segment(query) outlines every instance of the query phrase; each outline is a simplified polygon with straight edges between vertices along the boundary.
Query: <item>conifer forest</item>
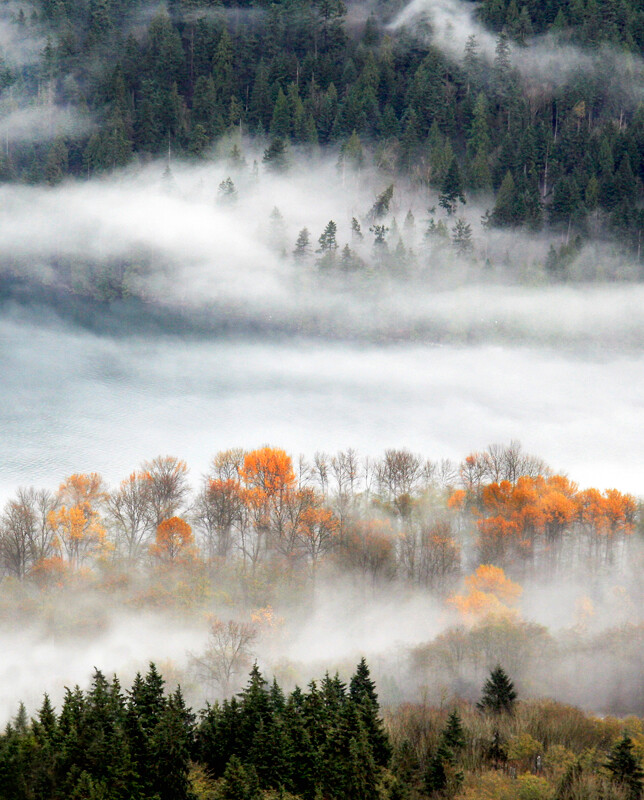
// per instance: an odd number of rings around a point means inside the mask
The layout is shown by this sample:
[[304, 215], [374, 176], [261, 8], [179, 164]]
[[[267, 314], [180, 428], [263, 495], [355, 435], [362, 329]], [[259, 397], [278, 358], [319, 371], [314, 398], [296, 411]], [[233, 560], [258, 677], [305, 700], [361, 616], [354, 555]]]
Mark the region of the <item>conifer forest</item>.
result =
[[629, 0], [0, 0], [0, 800], [644, 800], [644, 2]]

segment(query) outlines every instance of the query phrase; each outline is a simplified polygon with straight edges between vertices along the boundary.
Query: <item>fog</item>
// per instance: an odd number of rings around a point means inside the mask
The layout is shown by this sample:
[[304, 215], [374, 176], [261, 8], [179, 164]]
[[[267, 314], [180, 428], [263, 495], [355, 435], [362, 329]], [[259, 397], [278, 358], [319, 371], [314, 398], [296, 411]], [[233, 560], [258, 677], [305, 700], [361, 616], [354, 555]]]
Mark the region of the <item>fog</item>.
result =
[[198, 476], [216, 451], [234, 446], [253, 447], [269, 442], [295, 453], [355, 447], [365, 454], [378, 455], [387, 447], [406, 447], [432, 458], [459, 458], [491, 442], [520, 438], [525, 447], [582, 483], [640, 493], [644, 478], [638, 443], [643, 430], [642, 353], [583, 357], [553, 349], [494, 344], [433, 346], [412, 344], [366, 345], [280, 339], [275, 341], [186, 340], [169, 336], [137, 337], [128, 341], [82, 332], [63, 325], [42, 325], [7, 313], [0, 324], [3, 398], [0, 415], [3, 430], [0, 478], [3, 495], [20, 485], [33, 483], [54, 488], [69, 472], [98, 470], [112, 483], [124, 477], [141, 459], [166, 451], [186, 459]]
[[[397, 181], [386, 224], [389, 228], [389, 259], [380, 263], [369, 233], [369, 210], [388, 182], [371, 172], [338, 171], [334, 161], [291, 154], [292, 170], [278, 176], [250, 166], [261, 154], [245, 141], [247, 168], [232, 167], [223, 155], [201, 165], [152, 163], [106, 177], [48, 187], [0, 186], [0, 244], [2, 292], [0, 307], [0, 498], [3, 502], [21, 485], [55, 488], [70, 473], [97, 471], [113, 486], [147, 458], [168, 452], [188, 461], [191, 486], [196, 487], [215, 452], [233, 447], [255, 448], [267, 443], [304, 456], [354, 447], [363, 456], [379, 457], [386, 448], [407, 448], [428, 458], [461, 460], [468, 452], [513, 439], [579, 483], [641, 494], [644, 478], [640, 447], [644, 430], [642, 286], [632, 281], [639, 269], [611, 251], [582, 252], [573, 282], [553, 284], [543, 270], [545, 239], [476, 229], [473, 257], [458, 256], [449, 243], [426, 244], [423, 235], [435, 195]], [[215, 598], [195, 615], [143, 613], [101, 606], [92, 591], [41, 599], [35, 588], [19, 600], [34, 616], [18, 628], [7, 623], [0, 633], [4, 656], [0, 719], [11, 715], [21, 697], [33, 712], [45, 690], [59, 703], [63, 685], [87, 684], [94, 665], [128, 679], [154, 659], [171, 681], [180, 680], [196, 706], [210, 696], [190, 670], [190, 656], [206, 647], [208, 609], [226, 619], [243, 613], [234, 599]], [[280, 597], [275, 610], [284, 622], [253, 646], [261, 666], [289, 685], [338, 667], [346, 675], [363, 653], [369, 657], [387, 702], [420, 697], [429, 678], [421, 655], [441, 632], [460, 622], [441, 600], [401, 583], [374, 586], [326, 574], [308, 599]], [[581, 637], [585, 647], [608, 626], [638, 621], [634, 580], [620, 567], [639, 564], [635, 551], [587, 586], [582, 578], [564, 586], [527, 580], [520, 613], [564, 636], [577, 621], [575, 608], [586, 595], [603, 608]], [[329, 219], [338, 220], [338, 246], [348, 243], [363, 257], [363, 267], [349, 272], [323, 265], [315, 252], [297, 264], [291, 255], [297, 234], [305, 225], [311, 232], [312, 250]], [[532, 673], [517, 665], [521, 681], [595, 709], [593, 687], [571, 683], [569, 656]], [[441, 674], [434, 686], [472, 694], [486, 664], [481, 658], [458, 676]], [[394, 262], [395, 226], [417, 257], [403, 265]], [[217, 188], [229, 174], [235, 181], [237, 201], [223, 204]], [[474, 222], [485, 208], [471, 202], [461, 212]], [[351, 217], [361, 220], [364, 241], [351, 239]], [[624, 604], [606, 600], [623, 584]], [[117, 282], [116, 295], [104, 289], [106, 278]], [[588, 673], [603, 686], [608, 673]], [[416, 226], [402, 227], [411, 208]]]
[[[234, 173], [239, 198], [232, 206], [217, 203], [217, 186], [232, 170], [223, 160], [197, 167], [174, 164], [170, 183], [159, 164], [105, 178], [48, 188], [0, 187], [0, 248], [7, 288], [0, 318], [3, 428], [0, 493], [30, 482], [53, 487], [70, 471], [98, 470], [110, 481], [119, 480], [144, 458], [167, 451], [186, 459], [197, 476], [217, 449], [273, 443], [296, 454], [350, 447], [375, 456], [388, 447], [405, 447], [431, 458], [460, 458], [492, 441], [521, 440], [526, 448], [584, 485], [613, 486], [639, 494], [644, 481], [637, 443], [643, 428], [644, 387], [638, 378], [644, 357], [643, 286], [626, 281], [549, 284], [540, 265], [526, 254], [544, 249], [541, 239], [504, 232], [485, 241], [488, 254], [506, 253], [493, 267], [482, 265], [484, 231], [475, 232], [481, 252], [468, 260], [443, 247], [430, 251], [404, 270], [370, 266], [365, 273], [320, 269], [313, 253], [306, 263], [295, 263], [290, 255], [299, 229], [308, 226], [314, 244], [329, 219], [338, 220], [338, 245], [348, 242], [369, 260], [372, 250], [366, 215], [384, 182], [371, 173], [342, 175], [326, 160], [277, 176], [245, 170]], [[413, 209], [417, 225], [402, 232], [406, 244], [422, 254], [426, 207], [436, 199], [397, 183], [387, 225]], [[132, 299], [109, 303], [91, 298], [96, 274], [116, 269], [129, 270]], [[364, 243], [351, 242], [349, 224], [353, 215], [363, 221]], [[606, 253], [608, 268], [627, 276], [629, 265]], [[276, 206], [282, 217], [276, 230], [269, 217]], [[510, 252], [528, 263], [503, 263]], [[318, 187], [314, 204], [310, 202], [311, 185]]]
[[[605, 45], [595, 54], [565, 42], [565, 37], [548, 34], [529, 38], [524, 46], [511, 46], [513, 64], [527, 81], [545, 81], [554, 86], [563, 84], [579, 73], [591, 73], [610, 82], [614, 96], [628, 95], [635, 104], [641, 102], [644, 85], [644, 65], [639, 57], [617, 51]], [[411, 0], [388, 25], [394, 30], [404, 27], [414, 35], [423, 36], [456, 60], [462, 58], [468, 37], [475, 35], [481, 57], [490, 65], [494, 59], [497, 37], [481, 24], [477, 17], [477, 4], [460, 0]]]

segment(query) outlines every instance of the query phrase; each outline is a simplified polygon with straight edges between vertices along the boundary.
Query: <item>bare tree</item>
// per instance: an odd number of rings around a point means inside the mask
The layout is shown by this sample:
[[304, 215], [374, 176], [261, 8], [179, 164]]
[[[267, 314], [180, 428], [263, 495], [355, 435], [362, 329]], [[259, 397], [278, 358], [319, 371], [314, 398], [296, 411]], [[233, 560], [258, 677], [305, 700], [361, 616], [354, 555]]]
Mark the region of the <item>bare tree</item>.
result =
[[311, 470], [313, 479], [319, 491], [326, 497], [329, 492], [329, 480], [330, 464], [328, 454], [321, 452], [316, 452], [314, 456], [313, 463]]
[[390, 449], [385, 452], [383, 460], [376, 467], [376, 480], [379, 493], [387, 500], [394, 501], [402, 495], [411, 495], [417, 488], [422, 475], [422, 461], [420, 457], [406, 450], [398, 450]]
[[221, 696], [228, 696], [236, 677], [249, 666], [252, 655], [251, 648], [258, 635], [257, 629], [254, 625], [233, 620], [223, 621], [215, 617], [211, 620], [206, 650], [199, 656], [191, 655], [191, 662], [199, 678], [210, 686]]
[[56, 507], [57, 503], [56, 497], [48, 491], [31, 488], [19, 488], [14, 499], [7, 502], [0, 518], [0, 557], [5, 571], [21, 580], [25, 577], [38, 561], [50, 555], [54, 533], [48, 521], [49, 515]]
[[185, 502], [189, 493], [189, 486], [187, 480], [188, 467], [184, 461], [172, 456], [158, 456], [152, 460], [144, 462], [142, 466], [142, 472], [149, 484], [148, 495], [149, 523], [155, 531], [162, 521], [178, 514]]
[[144, 473], [134, 472], [121, 482], [118, 488], [108, 494], [106, 505], [108, 522], [115, 532], [117, 541], [122, 545], [129, 560], [135, 559], [141, 552], [144, 546], [152, 536], [154, 532], [151, 522], [152, 513], [150, 507], [151, 482]]
[[206, 478], [203, 488], [199, 493], [194, 504], [192, 516], [204, 540], [206, 554], [210, 561], [215, 557], [226, 558], [231, 552], [235, 538], [235, 526], [240, 523], [244, 513], [244, 504], [239, 480], [231, 479]]
[[356, 507], [360, 476], [360, 466], [357, 454], [352, 448], [345, 451], [340, 451], [331, 459], [330, 470], [335, 483], [330, 499], [340, 525], [339, 534], [344, 531], [348, 519], [354, 512]]

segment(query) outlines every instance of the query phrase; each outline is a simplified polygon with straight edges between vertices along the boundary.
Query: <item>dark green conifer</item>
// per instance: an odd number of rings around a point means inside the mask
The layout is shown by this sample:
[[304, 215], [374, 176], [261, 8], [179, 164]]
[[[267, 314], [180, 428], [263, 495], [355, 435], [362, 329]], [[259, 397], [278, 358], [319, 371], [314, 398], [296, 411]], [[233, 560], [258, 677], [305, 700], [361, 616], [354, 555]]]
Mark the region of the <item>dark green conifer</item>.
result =
[[499, 664], [491, 672], [483, 687], [482, 695], [480, 700], [477, 704], [477, 708], [482, 712], [496, 714], [505, 713], [512, 714], [517, 695], [512, 682]]

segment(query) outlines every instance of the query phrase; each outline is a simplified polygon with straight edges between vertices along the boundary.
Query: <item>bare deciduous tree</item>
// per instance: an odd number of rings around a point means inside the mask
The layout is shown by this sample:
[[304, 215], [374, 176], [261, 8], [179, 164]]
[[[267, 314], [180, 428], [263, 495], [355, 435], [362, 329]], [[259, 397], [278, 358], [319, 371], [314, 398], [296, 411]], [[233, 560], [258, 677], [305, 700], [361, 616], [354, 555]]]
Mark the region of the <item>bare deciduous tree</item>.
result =
[[15, 498], [7, 502], [0, 518], [0, 556], [4, 570], [8, 573], [22, 580], [38, 561], [50, 555], [54, 533], [48, 519], [51, 512], [56, 508], [57, 502], [56, 497], [48, 491], [31, 488], [19, 488]]
[[223, 697], [228, 696], [236, 678], [249, 664], [252, 656], [251, 647], [258, 635], [256, 627], [250, 623], [239, 622], [234, 620], [223, 621], [216, 617], [211, 620], [206, 649], [200, 656], [191, 655], [192, 664], [199, 679], [208, 684]]

